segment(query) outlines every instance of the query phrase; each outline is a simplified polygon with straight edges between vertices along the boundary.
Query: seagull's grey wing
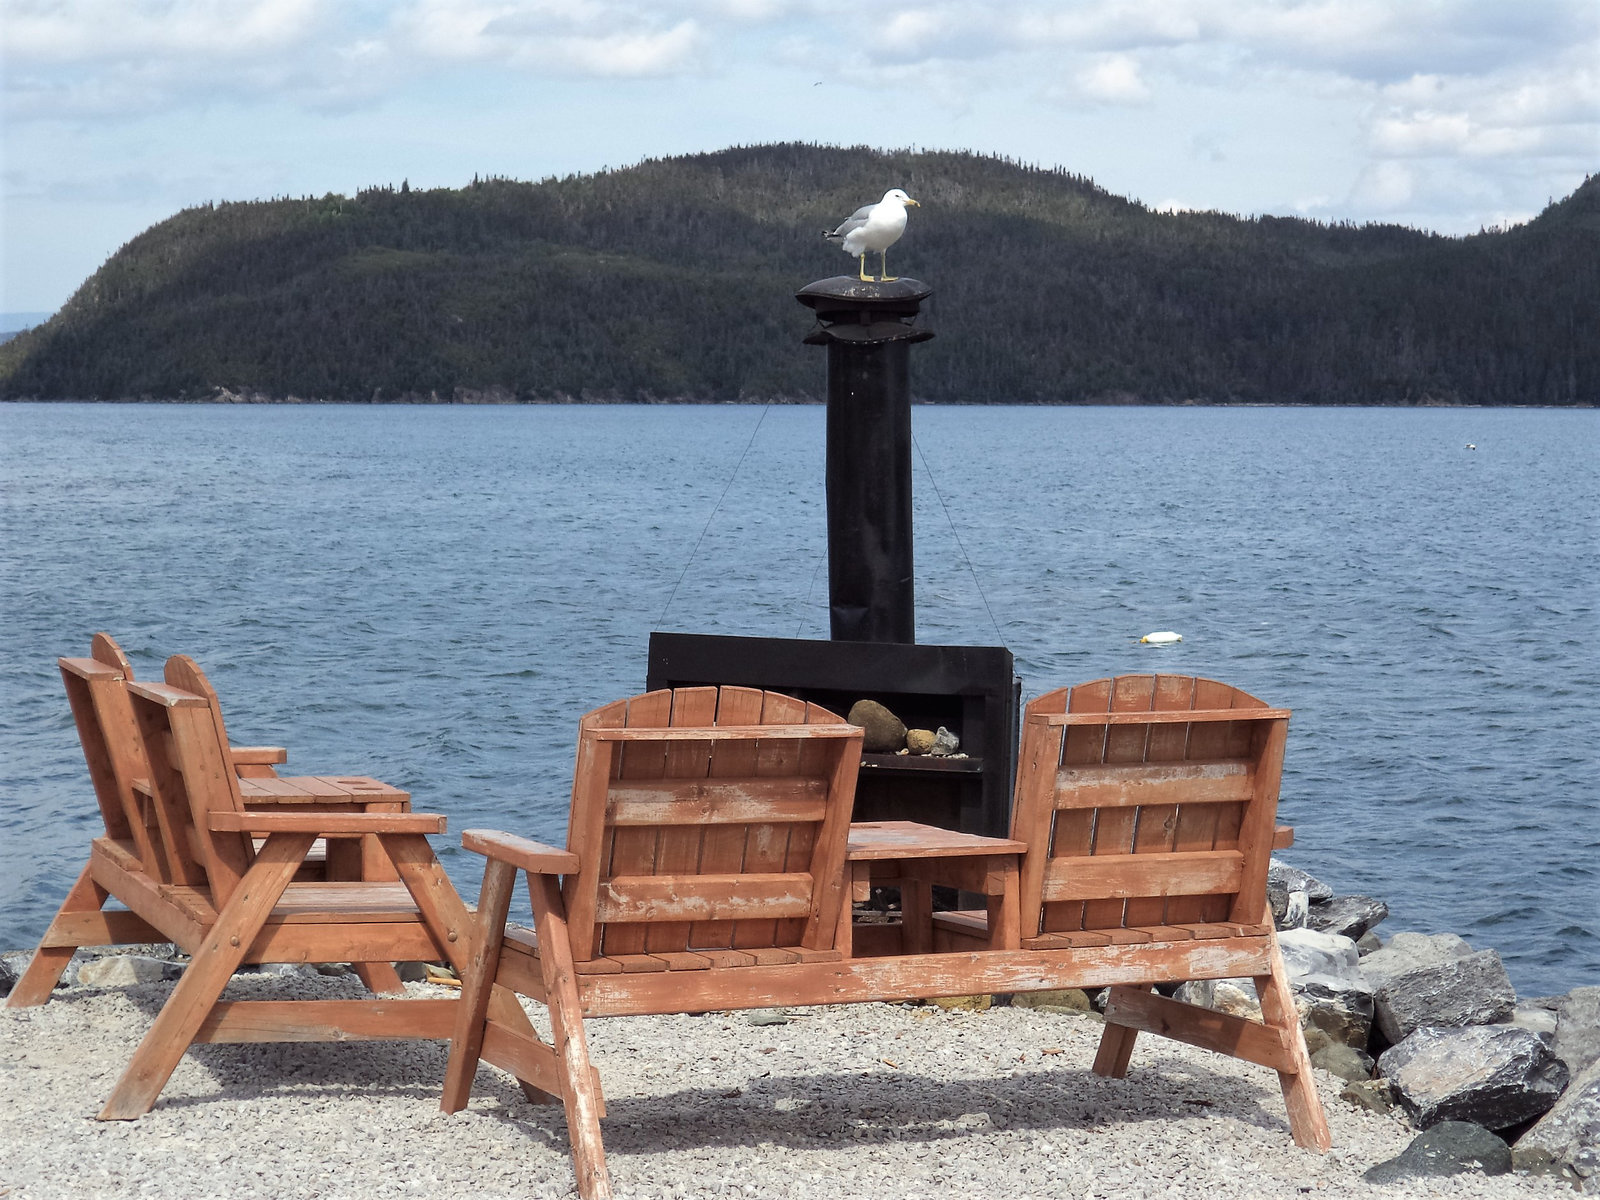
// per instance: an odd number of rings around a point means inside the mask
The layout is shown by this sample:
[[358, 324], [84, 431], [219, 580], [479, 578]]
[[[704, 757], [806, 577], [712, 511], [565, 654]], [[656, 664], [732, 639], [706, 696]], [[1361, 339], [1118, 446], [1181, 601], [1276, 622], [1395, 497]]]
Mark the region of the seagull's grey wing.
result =
[[850, 233], [864, 225], [876, 205], [868, 204], [859, 208], [831, 233], [825, 233], [824, 237], [830, 240], [841, 240]]

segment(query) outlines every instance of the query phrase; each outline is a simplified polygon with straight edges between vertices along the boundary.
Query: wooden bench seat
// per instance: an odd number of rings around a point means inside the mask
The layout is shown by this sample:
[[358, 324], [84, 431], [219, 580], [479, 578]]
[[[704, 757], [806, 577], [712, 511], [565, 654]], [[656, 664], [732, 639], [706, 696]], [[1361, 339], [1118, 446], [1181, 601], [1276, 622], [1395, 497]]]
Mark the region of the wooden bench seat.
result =
[[[933, 913], [933, 949], [876, 957], [849, 955], [849, 893], [871, 878], [844, 860], [861, 732], [789, 697], [728, 686], [648, 693], [592, 712], [581, 720], [566, 850], [491, 831], [467, 831], [462, 845], [487, 857], [474, 951], [466, 972], [442, 1103], [447, 1112], [464, 1107], [480, 1059], [564, 1104], [579, 1194], [587, 1200], [611, 1196], [600, 1127], [605, 1105], [588, 1053], [584, 1022], [594, 1017], [917, 999], [932, 996], [1112, 988], [1096, 1072], [1125, 1075], [1137, 1031], [1155, 1032], [1269, 1067], [1279, 1074], [1296, 1143], [1325, 1151], [1329, 1140], [1266, 904], [1265, 885], [1287, 714], [1225, 685], [1187, 677], [1133, 676], [1062, 689], [1028, 706], [1011, 839], [978, 865], [1010, 880], [1012, 901], [982, 913]], [[1230, 977], [1254, 978], [1266, 1020], [1253, 1023], [1152, 995], [1153, 984]], [[509, 1028], [491, 1009], [509, 989], [546, 1004], [553, 1041]], [[891, 874], [916, 875], [963, 861], [938, 855], [938, 837], [923, 829], [892, 853]], [[528, 875], [535, 930], [506, 925], [516, 873]]]

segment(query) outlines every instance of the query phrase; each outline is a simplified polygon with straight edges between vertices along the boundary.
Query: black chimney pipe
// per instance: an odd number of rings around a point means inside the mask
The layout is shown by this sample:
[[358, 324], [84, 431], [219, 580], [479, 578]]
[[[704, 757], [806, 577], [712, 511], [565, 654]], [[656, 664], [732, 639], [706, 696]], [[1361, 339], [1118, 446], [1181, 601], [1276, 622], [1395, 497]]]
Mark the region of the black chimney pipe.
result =
[[826, 488], [828, 520], [830, 632], [832, 640], [912, 644], [915, 640], [909, 345], [932, 338], [933, 332], [914, 326], [922, 302], [933, 290], [914, 278], [872, 283], [847, 275], [814, 282], [796, 293], [798, 301], [814, 310], [819, 324], [804, 342], [827, 346]]

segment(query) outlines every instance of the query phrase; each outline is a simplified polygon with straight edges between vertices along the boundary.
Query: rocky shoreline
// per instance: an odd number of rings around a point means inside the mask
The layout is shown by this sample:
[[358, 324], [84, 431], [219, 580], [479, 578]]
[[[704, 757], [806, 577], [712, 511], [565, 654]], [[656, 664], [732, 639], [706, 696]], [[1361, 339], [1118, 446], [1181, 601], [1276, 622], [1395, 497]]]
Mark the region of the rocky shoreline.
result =
[[[1398, 932], [1385, 941], [1374, 930], [1389, 914], [1382, 900], [1342, 894], [1304, 872], [1274, 859], [1268, 884], [1273, 911], [1313, 1064], [1348, 1081], [1341, 1098], [1379, 1112], [1398, 1110], [1421, 1132], [1405, 1158], [1435, 1174], [1474, 1170], [1547, 1174], [1562, 1178], [1586, 1194], [1600, 1194], [1600, 986], [1581, 986], [1559, 996], [1519, 999], [1495, 949], [1474, 949], [1457, 935]], [[1179, 997], [1236, 1014], [1260, 1016], [1249, 980], [1183, 984]], [[1383, 1163], [1372, 1177], [1379, 1180], [1400, 1168]]]
[[[1282, 947], [1336, 1140], [1330, 1162], [1319, 1166], [1288, 1144], [1286, 1130], [1252, 1128], [1267, 1118], [1216, 1111], [1202, 1087], [1193, 1098], [1163, 1101], [1151, 1079], [1117, 1096], [1102, 1117], [1119, 1127], [1129, 1164], [1140, 1166], [1154, 1153], [1124, 1144], [1150, 1135], [1145, 1125], [1206, 1115], [1207, 1137], [1228, 1120], [1242, 1122], [1226, 1142], [1272, 1162], [1271, 1184], [1259, 1165], [1234, 1178], [1192, 1174], [1193, 1162], [1167, 1164], [1179, 1195], [1224, 1185], [1243, 1195], [1288, 1195], [1359, 1182], [1389, 1194], [1431, 1195], [1447, 1181], [1452, 1195], [1524, 1195], [1555, 1188], [1600, 1196], [1600, 987], [1579, 987], [1561, 996], [1519, 1000], [1494, 949], [1475, 950], [1452, 934], [1376, 933], [1387, 906], [1371, 897], [1341, 896], [1302, 871], [1274, 861], [1270, 888]], [[807, 1112], [831, 1130], [842, 1118], [827, 1103], [874, 1115], [894, 1106], [875, 1090], [916, 1056], [962, 1075], [947, 1040], [1004, 1043], [1003, 1055], [985, 1048], [982, 1060], [1071, 1068], [1071, 1088], [1105, 1091], [1122, 1085], [1087, 1074], [1102, 996], [1067, 993], [765, 1013], [594, 1022], [599, 1047], [615, 1039], [613, 1062], [601, 1068], [625, 1112], [630, 1086], [644, 1076], [670, 1089], [665, 1103], [677, 1103], [698, 1058], [739, 1060], [734, 1031], [854, 1029], [892, 1042], [892, 1052], [866, 1060], [871, 1079], [850, 1075], [849, 1046], [795, 1044], [797, 1071], [817, 1070], [816, 1097], [774, 1102], [782, 1113]], [[0, 1139], [18, 1150], [0, 1161], [0, 1196], [195, 1194], [188, 1182], [97, 1185], [71, 1165], [50, 1177], [49, 1158], [20, 1150], [38, 1137], [96, 1141], [83, 1127], [141, 1032], [153, 1012], [184, 965], [169, 945], [80, 952], [54, 1002], [41, 1009], [8, 1010], [0, 1035]], [[767, 1137], [729, 1098], [762, 1091], [775, 1061], [692, 1109], [714, 1132], [668, 1138], [661, 1158], [641, 1143], [633, 1195], [828, 1195], [830, 1172], [847, 1170], [848, 1149], [814, 1129], [817, 1190], [798, 1183]], [[136, 1125], [233, 1126], [260, 1103], [211, 1096], [202, 1065], [254, 1076], [251, 1055], [274, 1054], [260, 1090], [283, 1107], [281, 1133], [295, 1120], [295, 1088], [273, 1086], [280, 1059], [305, 1060], [300, 1076], [318, 1075], [317, 1048], [214, 1047], [191, 1053], [165, 1105]], [[354, 1071], [338, 1127], [360, 1129], [377, 1108], [405, 1126], [426, 1120], [431, 1141], [454, 1142], [466, 1126], [451, 1126], [430, 1099], [444, 1056], [438, 1047], [379, 1043], [333, 1052], [374, 1056], [417, 1112], [395, 1098], [374, 1102]], [[1024, 1135], [1013, 1116], [962, 1113], [938, 1152], [950, 1162], [918, 1192], [905, 1166], [886, 1168], [879, 1195], [932, 1196], [970, 1175], [964, 1190], [984, 1195], [996, 1148], [962, 1131], [1030, 1145], [1048, 1135], [1043, 1117]], [[570, 1190], [561, 1120], [508, 1115], [516, 1102], [496, 1086], [494, 1152], [535, 1157], [544, 1184], [456, 1194], [561, 1195]], [[1239, 1075], [1258, 1088], [1260, 1111], [1273, 1111], [1271, 1074], [1155, 1038], [1143, 1038], [1140, 1052], [1176, 1065], [1173, 1077]], [[234, 988], [359, 989], [348, 967], [270, 967], [235, 978]], [[1182, 984], [1180, 998], [1239, 1015], [1259, 1016], [1250, 980]], [[695, 1166], [753, 1154], [758, 1164], [720, 1187], [702, 1186]], [[0, 994], [8, 993], [29, 954], [0, 954]], [[92, 1080], [58, 1113], [55, 1076]], [[336, 1184], [303, 1195], [413, 1194], [368, 1183], [351, 1192]], [[434, 989], [441, 974], [410, 963], [408, 989]], [[247, 1181], [275, 1182], [270, 1149], [262, 1163], [243, 1164]], [[882, 1137], [912, 1155], [925, 1133], [901, 1129]], [[983, 1074], [949, 1086], [999, 1090], [1024, 1067], [1014, 1066], [990, 1088]], [[269, 1186], [258, 1192], [233, 1180], [231, 1194], [285, 1194]], [[458, 1148], [432, 1147], [430, 1155], [468, 1154], [473, 1138]], [[1204, 1140], [1192, 1140], [1191, 1153], [1207, 1154]], [[1313, 1184], [1289, 1185], [1297, 1170]], [[88, 1122], [97, 1131], [131, 1127]], [[1142, 1095], [1157, 1111], [1138, 1111]]]

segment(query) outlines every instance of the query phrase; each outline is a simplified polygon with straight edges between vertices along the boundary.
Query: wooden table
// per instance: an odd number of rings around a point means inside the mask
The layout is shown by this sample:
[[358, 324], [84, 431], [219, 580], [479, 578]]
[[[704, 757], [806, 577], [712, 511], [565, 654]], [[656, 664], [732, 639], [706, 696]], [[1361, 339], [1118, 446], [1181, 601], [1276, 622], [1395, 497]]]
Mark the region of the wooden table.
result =
[[1023, 842], [968, 834], [909, 821], [853, 822], [848, 839], [847, 860], [851, 868], [852, 900], [867, 900], [873, 883], [900, 887], [902, 916], [900, 952], [908, 955], [932, 952], [932, 887], [937, 884], [983, 895], [987, 899], [989, 948], [997, 949], [1018, 944], [1020, 915], [1018, 863], [1026, 847]]
[[[290, 808], [299, 805], [325, 812], [371, 812], [400, 813], [412, 810], [409, 793], [369, 777], [337, 776], [248, 777], [239, 779], [241, 798], [247, 808]], [[396, 881], [398, 877], [391, 862], [372, 835], [328, 839], [326, 851], [327, 877], [332, 880]]]

